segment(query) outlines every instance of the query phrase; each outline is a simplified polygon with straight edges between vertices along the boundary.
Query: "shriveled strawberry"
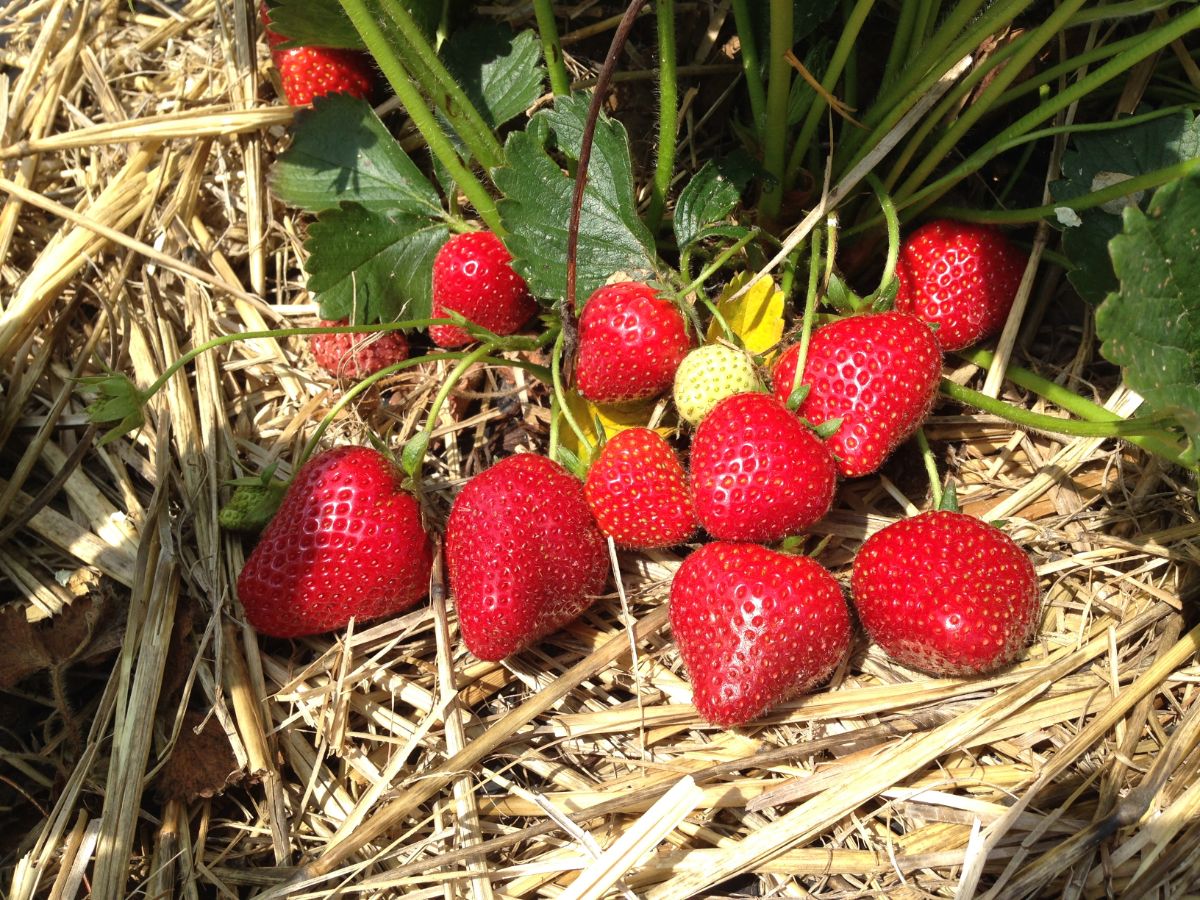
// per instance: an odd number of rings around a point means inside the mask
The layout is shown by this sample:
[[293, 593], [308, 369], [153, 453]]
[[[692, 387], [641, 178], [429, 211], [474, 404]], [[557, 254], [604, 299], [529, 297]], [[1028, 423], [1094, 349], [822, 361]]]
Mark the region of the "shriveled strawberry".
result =
[[264, 26], [266, 39], [288, 103], [293, 106], [307, 106], [317, 97], [333, 94], [344, 93], [360, 98], [367, 98], [373, 93], [375, 85], [375, 70], [370, 56], [359, 51], [313, 46], [301, 46], [277, 49], [287, 38], [273, 31], [270, 25], [270, 10], [264, 2], [259, 8], [259, 18]]
[[581, 395], [597, 403], [619, 403], [656, 397], [671, 388], [677, 367], [688, 351], [690, 344], [683, 315], [674, 304], [644, 283], [628, 282], [604, 286], [595, 291], [587, 301], [579, 320], [579, 352], [576, 373], [576, 385]]
[[[400, 330], [374, 333], [331, 333], [310, 335], [310, 348], [318, 365], [331, 374], [338, 377], [362, 378], [408, 358], [410, 345]], [[316, 323], [322, 327], [347, 325], [347, 320], [333, 321], [325, 320]]]
[[[468, 320], [499, 335], [510, 335], [519, 330], [536, 312], [538, 307], [524, 280], [511, 267], [512, 257], [499, 238], [489, 230], [454, 235], [444, 244], [435, 257], [432, 280], [433, 303], [432, 318], [444, 318], [449, 311], [456, 312]], [[450, 348], [465, 345], [475, 340], [462, 328], [455, 325], [436, 325], [429, 328], [430, 337], [439, 347]]]
[[647, 428], [632, 428], [619, 433], [607, 441], [600, 454], [589, 470], [585, 484], [585, 498], [603, 533], [612, 537], [618, 546], [631, 549], [643, 549], [667, 547], [686, 542], [698, 528], [684, 469], [674, 451], [661, 435]]
[[[921, 320], [901, 312], [857, 315], [827, 324], [813, 333], [801, 382], [810, 389], [797, 411], [801, 416], [818, 425], [839, 418], [843, 422], [828, 440], [842, 476], [855, 477], [877, 471], [891, 453], [918, 428], [934, 403], [942, 367], [941, 350], [931, 329]], [[793, 388], [799, 345], [792, 345], [779, 358], [773, 371], [774, 395], [785, 403]]]
[[936, 219], [913, 232], [903, 245], [897, 265], [898, 289], [895, 306], [898, 311], [910, 313], [937, 327], [937, 340], [946, 351], [962, 349], [994, 335], [1001, 330], [1014, 301], [1027, 261], [1026, 254], [1010, 242], [1001, 231], [991, 226]]
[[991, 671], [1012, 662], [1028, 642], [1040, 615], [1038, 580], [1031, 560], [1012, 539], [998, 529], [974, 517], [951, 511], [931, 511], [890, 525], [866, 540], [855, 559], [852, 577], [853, 598], [863, 625], [872, 637], [892, 658], [907, 666], [940, 675], [972, 675]]
[[503, 460], [470, 480], [455, 499], [447, 525], [445, 549], [450, 587], [456, 602], [461, 633], [468, 648], [480, 659], [497, 660], [521, 650], [578, 617], [604, 589], [609, 565], [606, 544], [585, 501], [582, 483], [556, 463], [541, 455], [523, 454]]
[[427, 593], [432, 563], [430, 543], [422, 527], [419, 507], [412, 495], [401, 489], [402, 475], [390, 460], [370, 447], [343, 446], [316, 455], [301, 468], [238, 578], [237, 590], [248, 620], [261, 633], [277, 637], [291, 637], [342, 629], [352, 617], [360, 622], [399, 612], [417, 603]]
[[675, 639], [692, 684], [695, 707], [706, 720], [725, 727], [745, 724], [779, 703], [809, 689], [827, 678], [846, 655], [851, 635], [848, 607], [837, 582], [829, 572], [808, 557], [785, 555], [757, 545], [719, 542], [706, 545], [687, 558], [674, 577], [670, 598], [670, 620]]
[[690, 466], [694, 501], [699, 521], [714, 538], [731, 541], [773, 542], [805, 530], [830, 511], [838, 474], [827, 446], [793, 413], [769, 394], [745, 393], [723, 399], [700, 424], [692, 441]]
[[674, 399], [679, 416], [689, 424], [695, 426], [723, 399], [734, 394], [758, 391], [761, 386], [752, 360], [746, 352], [721, 344], [707, 344], [689, 352], [677, 368], [674, 381]]

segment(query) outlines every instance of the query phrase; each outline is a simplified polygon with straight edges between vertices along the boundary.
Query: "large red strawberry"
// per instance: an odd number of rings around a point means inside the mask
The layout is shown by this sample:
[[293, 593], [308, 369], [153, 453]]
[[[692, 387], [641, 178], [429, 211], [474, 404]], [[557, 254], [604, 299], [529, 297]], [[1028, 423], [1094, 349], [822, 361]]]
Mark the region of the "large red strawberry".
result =
[[431, 547], [421, 524], [420, 509], [413, 496], [401, 489], [402, 474], [384, 455], [368, 447], [342, 446], [314, 456], [299, 470], [279, 509], [238, 577], [237, 590], [248, 620], [259, 632], [276, 637], [291, 637], [342, 629], [352, 617], [361, 622], [408, 609], [427, 593], [432, 563]]
[[576, 371], [576, 387], [585, 398], [600, 403], [619, 403], [655, 397], [671, 388], [677, 368], [691, 346], [683, 316], [675, 305], [645, 283], [627, 282], [604, 286], [595, 291], [587, 301], [579, 320], [579, 352]]
[[[499, 335], [510, 335], [520, 329], [538, 310], [525, 282], [511, 267], [512, 256], [493, 232], [481, 231], [454, 235], [442, 246], [434, 260], [432, 281], [433, 303], [432, 318], [443, 318], [449, 310]], [[474, 340], [463, 328], [453, 325], [437, 325], [428, 329], [432, 340], [439, 346], [448, 348], [466, 345]]]
[[827, 571], [808, 557], [784, 555], [755, 544], [714, 543], [706, 545], [687, 558], [674, 577], [670, 598], [670, 618], [674, 637], [691, 681], [696, 708], [706, 720], [725, 727], [746, 723], [776, 704], [810, 688], [827, 678], [847, 653], [851, 634], [849, 610], [836, 579]]
[[660, 434], [648, 428], [630, 428], [609, 439], [588, 472], [585, 484], [586, 499], [603, 533], [612, 537], [618, 546], [633, 549], [661, 548], [683, 543], [694, 534], [698, 526], [684, 470], [675, 452]]
[[344, 93], [360, 98], [368, 98], [374, 89], [375, 83], [374, 67], [368, 55], [359, 51], [313, 46], [299, 46], [277, 50], [277, 46], [288, 39], [270, 28], [270, 10], [264, 2], [259, 8], [260, 19], [265, 28], [265, 36], [288, 103], [293, 106], [305, 106], [311, 104], [314, 98], [331, 94]]
[[895, 307], [938, 326], [937, 335], [940, 345], [947, 350], [962, 349], [996, 334], [1003, 326], [1014, 301], [1027, 261], [1025, 253], [1009, 242], [1002, 232], [991, 226], [936, 219], [913, 232], [902, 247], [896, 271], [899, 283]]
[[579, 616], [604, 589], [609, 565], [606, 544], [586, 504], [582, 483], [556, 463], [541, 455], [523, 454], [503, 460], [472, 479], [455, 499], [447, 525], [445, 548], [450, 587], [455, 599], [461, 632], [467, 647], [480, 659], [497, 660], [521, 650]]
[[785, 405], [768, 394], [744, 393], [723, 399], [698, 426], [691, 447], [691, 473], [694, 503], [701, 523], [715, 539], [734, 541], [772, 542], [807, 529], [829, 511], [835, 491], [837, 471], [828, 447]]
[[[362, 378], [408, 358], [409, 346], [404, 334], [400, 330], [374, 333], [325, 333], [310, 335], [310, 346], [317, 364], [331, 374], [338, 377]], [[343, 326], [347, 324], [346, 320], [336, 321], [319, 321], [318, 326]]]
[[1039, 612], [1038, 579], [1029, 557], [1003, 532], [977, 518], [951, 511], [931, 511], [891, 524], [865, 541], [855, 560], [852, 577], [852, 595], [862, 623], [873, 639], [893, 658], [907, 666], [940, 675], [970, 675], [991, 671], [1012, 661], [1026, 645], [1036, 625]]
[[[801, 382], [810, 389], [797, 411], [801, 416], [818, 425], [837, 418], [843, 422], [828, 440], [840, 473], [850, 478], [875, 472], [889, 455], [922, 423], [936, 396], [942, 365], [941, 350], [931, 329], [921, 320], [906, 314], [892, 312], [853, 316], [827, 324], [813, 333]], [[774, 395], [784, 403], [792, 392], [799, 346], [793, 345], [780, 356], [773, 371]]]

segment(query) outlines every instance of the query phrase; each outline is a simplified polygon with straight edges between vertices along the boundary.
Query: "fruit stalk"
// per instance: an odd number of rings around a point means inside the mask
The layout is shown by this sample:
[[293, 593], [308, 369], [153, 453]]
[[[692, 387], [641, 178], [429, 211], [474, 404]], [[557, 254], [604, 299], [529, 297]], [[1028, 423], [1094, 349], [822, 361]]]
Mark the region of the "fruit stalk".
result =
[[814, 229], [810, 238], [810, 264], [809, 279], [799, 339], [797, 346], [795, 374], [788, 393], [789, 399], [800, 386], [802, 381], [818, 303], [821, 248], [821, 232]]
[[382, 70], [389, 83], [433, 153], [445, 167], [487, 226], [501, 238], [506, 234], [494, 202], [489, 194], [472, 172], [465, 166], [431, 110], [426, 105], [409, 72], [392, 51], [385, 35], [367, 8], [365, 0], [339, 0]]

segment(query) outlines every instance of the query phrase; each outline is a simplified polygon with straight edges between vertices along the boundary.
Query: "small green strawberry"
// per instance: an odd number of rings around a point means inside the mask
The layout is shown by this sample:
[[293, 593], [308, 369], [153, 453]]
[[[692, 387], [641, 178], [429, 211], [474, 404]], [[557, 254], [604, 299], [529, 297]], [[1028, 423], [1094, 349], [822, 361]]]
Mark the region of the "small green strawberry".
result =
[[683, 360], [675, 374], [674, 389], [675, 404], [681, 418], [694, 427], [722, 400], [735, 394], [761, 391], [762, 387], [750, 357], [744, 352], [723, 344], [709, 344], [691, 351]]

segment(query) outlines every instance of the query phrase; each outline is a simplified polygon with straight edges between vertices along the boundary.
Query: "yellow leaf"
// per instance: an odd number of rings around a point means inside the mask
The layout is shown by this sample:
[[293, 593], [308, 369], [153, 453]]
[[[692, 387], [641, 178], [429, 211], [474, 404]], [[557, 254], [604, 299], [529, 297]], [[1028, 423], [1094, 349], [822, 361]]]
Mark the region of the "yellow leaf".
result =
[[[658, 401], [654, 399], [632, 404], [612, 405], [599, 405], [586, 400], [573, 390], [566, 391], [566, 401], [575, 420], [588, 440], [589, 450], [583, 451], [575, 434], [569, 423], [564, 420], [561, 424], [559, 432], [561, 444], [585, 462], [590, 452], [594, 452], [600, 441], [595, 422], [598, 417], [607, 439], [620, 432], [634, 427], [647, 427]], [[654, 430], [668, 438], [675, 429], [670, 426], [659, 426]]]
[[[740, 273], [725, 287], [717, 301], [718, 310], [730, 328], [742, 341], [746, 349], [754, 355], [761, 354], [779, 342], [784, 330], [783, 307], [785, 298], [772, 279], [764, 277], [741, 297], [736, 300], [730, 299], [753, 277], [753, 273]], [[726, 335], [715, 317], [707, 331], [707, 341], [713, 342], [721, 339]]]

